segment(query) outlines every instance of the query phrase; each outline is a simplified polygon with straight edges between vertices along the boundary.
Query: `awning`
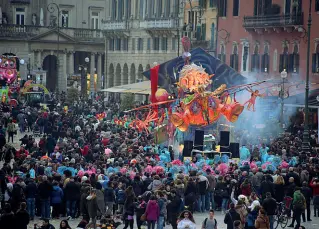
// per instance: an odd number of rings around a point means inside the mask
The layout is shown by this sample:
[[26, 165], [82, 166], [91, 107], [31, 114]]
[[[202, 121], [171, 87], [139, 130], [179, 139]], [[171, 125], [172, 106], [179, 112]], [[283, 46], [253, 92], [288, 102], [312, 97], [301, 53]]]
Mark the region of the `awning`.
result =
[[127, 93], [138, 94], [147, 95], [151, 94], [151, 83], [148, 79], [147, 81], [144, 81], [136, 83], [124, 85], [118, 86], [113, 87], [105, 89], [102, 89], [101, 92], [106, 92], [123, 93]]

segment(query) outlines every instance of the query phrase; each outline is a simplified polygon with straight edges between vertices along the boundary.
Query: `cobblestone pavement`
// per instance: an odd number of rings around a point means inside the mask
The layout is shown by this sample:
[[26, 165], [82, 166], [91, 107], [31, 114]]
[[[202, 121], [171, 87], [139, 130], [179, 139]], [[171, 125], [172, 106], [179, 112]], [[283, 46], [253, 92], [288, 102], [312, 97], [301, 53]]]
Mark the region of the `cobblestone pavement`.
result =
[[[318, 229], [319, 225], [319, 217], [313, 217], [311, 222], [302, 223], [303, 227], [304, 225], [306, 229]], [[207, 216], [208, 218], [208, 212], [207, 214], [201, 213], [195, 213], [194, 218], [197, 226], [196, 228], [200, 229], [203, 221], [204, 221]], [[224, 218], [224, 215], [219, 212], [216, 212], [215, 217], [218, 223], [218, 229], [224, 229], [228, 228], [226, 226], [223, 222]], [[80, 221], [80, 219], [77, 219], [69, 221], [69, 223], [72, 229], [75, 229], [78, 224]], [[59, 224], [62, 219], [58, 220], [54, 219], [49, 222], [54, 225], [56, 229], [59, 229]], [[37, 220], [30, 222], [30, 223], [28, 228], [33, 229], [35, 223], [42, 223], [38, 220]], [[122, 229], [124, 226], [123, 224], [118, 227], [118, 229]], [[173, 228], [169, 225], [164, 228], [168, 229]], [[137, 228], [136, 223], [135, 221], [134, 224], [134, 228]], [[280, 229], [280, 226], [277, 228]]]

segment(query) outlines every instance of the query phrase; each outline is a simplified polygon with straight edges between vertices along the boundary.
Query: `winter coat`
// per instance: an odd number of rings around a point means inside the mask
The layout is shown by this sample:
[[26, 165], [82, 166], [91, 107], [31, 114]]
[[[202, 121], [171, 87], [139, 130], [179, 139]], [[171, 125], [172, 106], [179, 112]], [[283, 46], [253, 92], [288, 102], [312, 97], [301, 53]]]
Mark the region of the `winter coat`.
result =
[[306, 206], [306, 200], [302, 193], [298, 190], [299, 191], [295, 191], [293, 195], [293, 200], [292, 205], [293, 203], [293, 207], [294, 211], [296, 209], [301, 210], [305, 210]]
[[252, 186], [248, 183], [249, 184], [243, 184], [240, 186], [241, 190], [241, 194], [246, 196], [250, 196], [251, 192], [252, 192], [251, 187]]
[[274, 186], [273, 182], [269, 181], [264, 181], [261, 183], [261, 187], [262, 197], [264, 198], [266, 197], [266, 193], [269, 192], [270, 192], [272, 196], [276, 196], [273, 194], [275, 193], [274, 190]]
[[241, 219], [241, 223], [244, 225], [246, 223], [247, 219], [248, 212], [245, 206], [243, 205], [236, 205], [235, 209], [238, 214], [239, 214]]
[[284, 184], [275, 184], [274, 189], [275, 187], [275, 198], [277, 202], [282, 202], [285, 195], [285, 188]]
[[263, 202], [263, 204], [262, 205], [265, 210], [268, 216], [269, 215], [275, 215], [276, 213], [277, 204], [275, 199], [273, 198], [266, 198]]
[[184, 199], [184, 195], [185, 191], [184, 184], [177, 184], [179, 185], [175, 185], [175, 189], [177, 194], [180, 198]]
[[121, 189], [118, 189], [116, 192], [116, 202], [119, 204], [124, 204], [126, 198], [125, 191]]
[[43, 181], [45, 182], [40, 183], [38, 187], [38, 192], [40, 199], [48, 199], [51, 195], [52, 189], [52, 185], [47, 181]]
[[305, 198], [307, 203], [311, 203], [310, 202], [312, 195], [312, 190], [308, 187], [302, 187], [301, 192], [304, 196]]
[[209, 183], [206, 177], [204, 176], [199, 176], [199, 182], [197, 183], [198, 191], [200, 195], [205, 195], [207, 193], [209, 185]]
[[104, 195], [102, 191], [100, 190], [96, 190], [96, 197], [99, 211], [98, 214], [100, 217], [100, 213], [104, 213], [105, 209], [105, 204]]
[[113, 202], [114, 204], [115, 200], [115, 192], [113, 188], [109, 187], [105, 189], [104, 192], [104, 201], [107, 202]]
[[162, 197], [158, 199], [159, 212], [159, 216], [163, 216], [163, 217], [167, 218], [167, 200], [164, 198]]
[[139, 196], [143, 194], [143, 182], [141, 181], [133, 181], [132, 185], [134, 192], [136, 196]]
[[139, 218], [145, 213], [146, 207], [146, 203], [147, 202], [144, 201], [136, 203], [136, 205], [135, 210], [137, 218]]
[[36, 184], [34, 181], [32, 181], [28, 183], [25, 190], [26, 198], [26, 199], [31, 198], [36, 198], [37, 190], [38, 192]]
[[62, 202], [63, 198], [63, 193], [62, 189], [59, 186], [55, 185], [54, 187], [53, 185], [53, 189], [51, 195], [51, 203], [54, 204], [60, 204]]
[[156, 200], [150, 200], [147, 205], [146, 209], [146, 213], [147, 221], [157, 221], [158, 218], [160, 214], [158, 203], [157, 204]]
[[14, 227], [15, 223], [15, 218], [13, 213], [12, 212], [10, 213], [3, 213], [5, 214], [1, 215], [0, 220], [1, 229], [10, 229]]
[[296, 185], [295, 183], [291, 183], [287, 186], [286, 191], [286, 196], [290, 196], [289, 197], [293, 198], [294, 193]]
[[312, 181], [310, 185], [310, 186], [312, 189], [313, 196], [319, 196], [319, 182]]
[[256, 210], [251, 211], [248, 215], [247, 220], [248, 227], [254, 227], [255, 223], [255, 221], [257, 218], [258, 214], [258, 210], [254, 209]]
[[233, 221], [239, 220], [239, 221], [241, 220], [240, 216], [235, 209], [230, 209], [226, 214], [224, 219], [224, 223], [227, 224], [227, 229], [234, 229], [233, 223], [235, 222]]
[[98, 216], [98, 210], [99, 212], [97, 200], [96, 196], [93, 196], [92, 198], [88, 198], [92, 196], [89, 196], [85, 199], [87, 199], [87, 208], [88, 214], [90, 218], [94, 218]]
[[159, 180], [153, 180], [153, 181], [148, 187], [149, 190], [155, 191], [159, 189], [162, 185], [162, 182]]
[[29, 213], [25, 210], [19, 210], [15, 215], [15, 224], [16, 228], [23, 229], [27, 229], [27, 225], [28, 225], [30, 220], [29, 215]]
[[74, 182], [68, 182], [65, 187], [64, 190], [65, 199], [67, 200], [74, 201], [78, 201], [76, 200], [80, 199], [80, 187]]
[[255, 223], [255, 228], [258, 229], [269, 229], [270, 227], [270, 225], [268, 217], [264, 215], [259, 215], [256, 220]]

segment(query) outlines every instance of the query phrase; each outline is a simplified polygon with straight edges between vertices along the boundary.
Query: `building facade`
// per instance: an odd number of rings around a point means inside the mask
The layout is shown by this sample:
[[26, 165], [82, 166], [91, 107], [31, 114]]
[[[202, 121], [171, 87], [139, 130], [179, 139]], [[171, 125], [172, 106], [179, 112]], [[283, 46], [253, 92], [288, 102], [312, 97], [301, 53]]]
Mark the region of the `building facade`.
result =
[[182, 0], [71, 0], [67, 1], [57, 0], [0, 0], [2, 16], [0, 28], [0, 54], [7, 54], [14, 55], [21, 59], [25, 60], [25, 64], [19, 66], [21, 78], [25, 78], [29, 73], [46, 72], [46, 86], [51, 90], [66, 91], [70, 79], [81, 77], [83, 73], [88, 76], [88, 86], [91, 91], [98, 91], [101, 87], [105, 88], [129, 83], [133, 83], [143, 80], [142, 72], [150, 68], [154, 62], [161, 63], [178, 56], [181, 49], [179, 35], [183, 22]]
[[109, 7], [106, 18], [102, 22], [102, 28], [105, 32], [107, 43], [107, 51], [106, 66], [107, 74], [106, 86], [111, 87], [123, 84], [133, 83], [144, 80], [142, 72], [151, 68], [154, 62], [160, 64], [178, 56], [181, 52], [180, 42], [180, 32], [183, 22], [182, 0], [107, 0]]
[[319, 1], [312, 1], [312, 17], [311, 36], [309, 42], [307, 39], [307, 25], [309, 5], [309, 1], [291, 0], [219, 0], [219, 6], [218, 13], [219, 17], [218, 24], [218, 37], [217, 46], [218, 57], [245, 76], [255, 79], [264, 79], [276, 77], [280, 78], [280, 73], [285, 69], [288, 73], [288, 80], [292, 81], [305, 80], [306, 76], [307, 47], [307, 43], [310, 42], [310, 75], [312, 84], [318, 82], [319, 70], [319, 30], [317, 29], [319, 25]]
[[208, 51], [210, 54], [215, 55], [216, 50], [217, 18], [217, 6], [218, 0], [191, 0], [186, 2], [185, 0], [184, 15], [183, 35], [190, 37], [192, 41], [192, 48], [200, 47]]
[[[83, 1], [71, 0], [66, 2], [61, 0], [50, 1], [50, 0], [35, 1], [29, 0], [1, 0], [0, 3], [2, 14], [2, 19], [0, 29], [0, 54], [8, 53], [15, 55], [20, 59], [24, 59], [26, 64], [18, 66], [21, 74], [21, 78], [26, 78], [27, 74], [41, 71], [46, 72], [46, 87], [50, 90], [66, 91], [68, 78], [80, 75], [79, 66], [85, 65], [85, 74], [91, 75], [96, 77], [89, 77], [88, 87], [93, 91], [101, 87], [103, 83], [102, 76], [104, 69], [103, 58], [104, 60], [104, 40], [100, 25], [99, 17], [105, 17], [108, 6], [105, 1], [94, 0], [90, 1]], [[89, 62], [85, 62], [85, 57], [89, 57]]]

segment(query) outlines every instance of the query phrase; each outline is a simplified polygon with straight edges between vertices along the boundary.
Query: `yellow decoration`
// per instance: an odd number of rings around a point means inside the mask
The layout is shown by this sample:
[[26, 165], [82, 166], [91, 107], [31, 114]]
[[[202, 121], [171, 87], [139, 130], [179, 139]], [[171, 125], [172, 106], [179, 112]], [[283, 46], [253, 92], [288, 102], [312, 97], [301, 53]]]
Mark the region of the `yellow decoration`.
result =
[[49, 92], [47, 88], [41, 84], [32, 84], [28, 85], [29, 86], [23, 88], [21, 91], [22, 94], [24, 94], [28, 92], [31, 88], [36, 87], [43, 89], [43, 90], [45, 94], [49, 94]]

